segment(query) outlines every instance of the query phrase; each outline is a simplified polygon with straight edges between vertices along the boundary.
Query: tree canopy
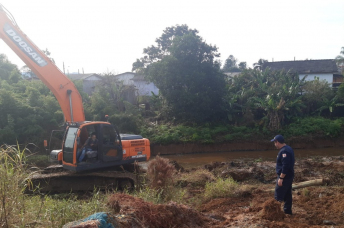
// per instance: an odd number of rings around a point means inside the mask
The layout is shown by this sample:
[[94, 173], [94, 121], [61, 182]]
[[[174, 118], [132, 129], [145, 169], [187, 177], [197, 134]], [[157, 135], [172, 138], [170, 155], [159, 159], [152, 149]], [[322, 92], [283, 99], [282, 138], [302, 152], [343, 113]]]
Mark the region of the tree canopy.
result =
[[218, 120], [225, 117], [223, 97], [225, 93], [225, 85], [224, 76], [220, 70], [220, 65], [215, 59], [219, 54], [216, 47], [205, 43], [196, 30], [189, 29], [186, 25], [178, 26], [166, 28], [160, 38], [156, 39], [157, 45], [144, 49], [145, 56], [141, 58], [141, 62], [144, 67], [144, 72], [147, 78], [154, 82], [159, 89], [163, 97], [166, 101], [166, 113], [168, 117], [184, 121], [192, 121], [197, 122]]

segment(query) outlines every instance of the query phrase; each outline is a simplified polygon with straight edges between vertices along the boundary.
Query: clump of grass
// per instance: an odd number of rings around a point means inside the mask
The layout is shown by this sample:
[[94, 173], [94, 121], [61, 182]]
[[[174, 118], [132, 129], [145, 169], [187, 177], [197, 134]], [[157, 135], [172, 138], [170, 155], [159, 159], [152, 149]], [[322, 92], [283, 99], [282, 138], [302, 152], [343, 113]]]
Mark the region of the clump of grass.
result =
[[158, 190], [147, 187], [149, 186], [144, 186], [146, 187], [139, 189], [139, 190], [132, 193], [133, 196], [140, 198], [146, 201], [151, 202], [155, 204], [165, 203], [171, 201], [179, 203], [185, 203], [185, 198], [187, 191], [187, 190], [181, 188], [177, 186], [178, 187], [171, 187], [167, 189], [162, 190]]
[[166, 189], [173, 184], [173, 175], [176, 171], [175, 167], [169, 162], [169, 159], [163, 158], [159, 156], [156, 156], [156, 158], [152, 160], [148, 163], [147, 174], [147, 178], [149, 182], [149, 186], [153, 189], [157, 190], [162, 193]]
[[209, 171], [205, 169], [198, 169], [193, 172], [185, 173], [183, 173], [178, 177], [177, 181], [182, 187], [186, 187], [188, 185], [192, 187], [204, 187], [207, 183], [216, 181], [215, 180], [215, 178], [214, 174]]
[[230, 197], [235, 195], [237, 193], [238, 183], [236, 182], [231, 178], [223, 179], [218, 177], [214, 183], [206, 183], [204, 193], [204, 199], [205, 201], [216, 198]]
[[26, 163], [31, 166], [41, 167], [43, 168], [48, 166], [51, 165], [51, 164], [47, 155], [31, 155], [26, 157]]
[[310, 190], [307, 188], [303, 188], [301, 194], [303, 196], [307, 198], [311, 197], [310, 196]]

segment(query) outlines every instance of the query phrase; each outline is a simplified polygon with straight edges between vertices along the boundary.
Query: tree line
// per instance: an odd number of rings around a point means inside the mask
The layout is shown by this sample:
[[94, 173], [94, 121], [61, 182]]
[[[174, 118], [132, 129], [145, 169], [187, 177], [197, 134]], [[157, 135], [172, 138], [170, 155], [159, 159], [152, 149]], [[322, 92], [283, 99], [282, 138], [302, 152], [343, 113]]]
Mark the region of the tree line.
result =
[[[340, 120], [339, 129], [343, 124], [344, 84], [336, 90], [331, 89], [327, 82], [318, 80], [308, 81], [294, 73], [286, 71], [274, 71], [270, 69], [248, 68], [245, 62], [238, 62], [233, 55], [229, 56], [223, 66], [219, 60], [220, 54], [217, 47], [206, 43], [196, 29], [191, 29], [186, 25], [177, 25], [165, 29], [160, 37], [155, 40], [156, 44], [143, 49], [143, 56], [133, 63], [133, 71], [144, 76], [149, 81], [153, 82], [159, 89], [159, 94], [145, 97], [138, 97], [138, 103], [146, 103], [146, 108], [126, 102], [125, 95], [135, 88], [125, 85], [110, 74], [104, 74], [94, 93], [90, 97], [82, 91], [82, 82], [74, 81], [83, 98], [86, 120], [104, 120], [104, 115], [110, 115], [109, 120], [119, 127], [120, 131], [124, 133], [149, 134], [153, 134], [158, 127], [156, 123], [168, 125], [201, 126], [242, 126], [263, 132], [276, 133], [305, 119], [318, 118], [323, 118], [331, 121]], [[5, 55], [1, 53], [0, 58], [0, 144], [19, 144], [35, 143], [41, 145], [43, 140], [48, 138], [51, 130], [59, 128], [63, 122], [63, 115], [57, 101], [49, 90], [41, 81], [23, 79], [18, 67], [10, 62]], [[237, 76], [233, 77], [227, 75], [226, 72], [240, 72]], [[260, 59], [255, 65], [263, 64], [265, 59]], [[338, 62], [343, 60], [338, 56]]]

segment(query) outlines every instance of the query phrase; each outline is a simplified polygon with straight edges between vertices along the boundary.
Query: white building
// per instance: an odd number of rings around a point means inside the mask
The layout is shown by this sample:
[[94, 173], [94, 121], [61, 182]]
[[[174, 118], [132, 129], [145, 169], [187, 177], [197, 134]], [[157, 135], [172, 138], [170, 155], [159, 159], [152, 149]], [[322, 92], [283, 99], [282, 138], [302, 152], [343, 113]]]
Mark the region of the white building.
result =
[[100, 75], [94, 73], [91, 73], [87, 74], [67, 74], [67, 78], [68, 77], [73, 80], [82, 80], [83, 84], [83, 91], [89, 95], [91, 95], [94, 91], [95, 87], [97, 84], [102, 78]]
[[338, 87], [343, 81], [343, 76], [334, 59], [326, 59], [324, 60], [314, 60], [292, 61], [268, 62], [264, 63], [263, 68], [264, 69], [268, 67], [274, 70], [283, 70], [281, 69], [288, 70], [298, 73], [300, 79], [307, 75], [306, 81], [311, 81], [315, 79], [316, 76], [320, 81], [324, 80], [328, 82], [332, 88]]
[[146, 80], [145, 80], [143, 75], [139, 75], [135, 73], [131, 72], [127, 72], [120, 74], [114, 76], [120, 81], [123, 81], [123, 84], [128, 86], [131, 85], [135, 86], [136, 90], [137, 96], [152, 96], [152, 91], [154, 94], [158, 94], [159, 93], [159, 89], [151, 82], [149, 82]]

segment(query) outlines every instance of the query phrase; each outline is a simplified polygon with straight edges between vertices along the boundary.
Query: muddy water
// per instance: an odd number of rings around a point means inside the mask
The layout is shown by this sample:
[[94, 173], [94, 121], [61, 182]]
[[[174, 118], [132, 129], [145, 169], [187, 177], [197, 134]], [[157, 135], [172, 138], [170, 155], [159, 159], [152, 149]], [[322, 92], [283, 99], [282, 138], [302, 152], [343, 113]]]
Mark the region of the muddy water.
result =
[[[226, 162], [237, 159], [242, 159], [249, 158], [267, 160], [275, 160], [278, 154], [278, 150], [267, 150], [263, 151], [240, 151], [236, 152], [204, 153], [186, 154], [180, 155], [161, 155], [162, 157], [177, 161], [179, 164], [185, 168], [190, 168], [199, 166], [207, 164], [218, 161], [219, 162]], [[344, 148], [321, 148], [317, 149], [295, 149], [294, 151], [296, 159], [299, 158], [305, 158], [313, 156], [337, 156], [344, 155]]]

